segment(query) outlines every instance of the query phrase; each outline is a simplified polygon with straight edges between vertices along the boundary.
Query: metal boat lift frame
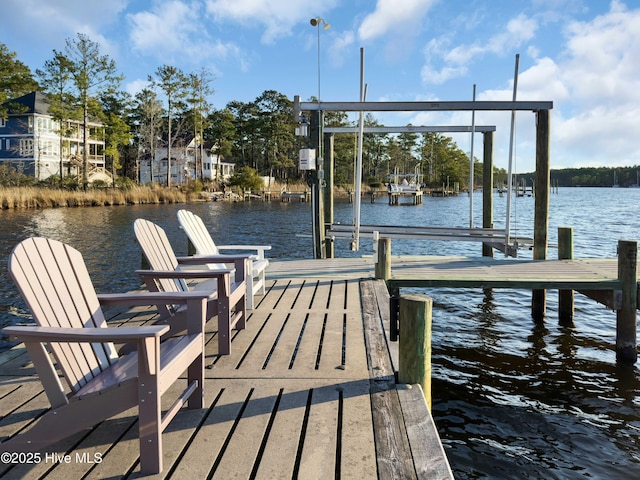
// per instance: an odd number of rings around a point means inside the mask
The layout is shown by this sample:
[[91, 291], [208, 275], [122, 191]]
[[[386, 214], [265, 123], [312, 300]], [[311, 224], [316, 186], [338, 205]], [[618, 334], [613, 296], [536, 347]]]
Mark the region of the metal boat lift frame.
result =
[[[535, 187], [536, 191], [533, 248], [535, 259], [545, 259], [547, 254], [548, 238], [549, 183], [549, 110], [553, 108], [553, 101], [455, 101], [433, 102], [301, 102], [297, 95], [294, 99], [294, 117], [298, 122], [302, 112], [318, 112], [311, 118], [317, 122], [316, 128], [321, 128], [320, 119], [324, 111], [355, 112], [396, 111], [503, 111], [512, 113], [516, 111], [532, 111], [536, 116], [536, 174]], [[485, 168], [490, 164], [490, 170], [485, 170], [483, 190], [486, 194], [483, 203], [483, 228], [492, 228], [492, 200], [489, 200], [490, 212], [486, 211], [487, 203], [486, 190], [491, 196], [492, 184], [486, 185], [487, 176], [492, 179], [493, 159], [493, 130], [485, 131], [485, 147], [484, 158]], [[314, 214], [314, 222], [319, 222], [317, 230], [324, 238], [325, 217], [330, 233], [333, 227], [332, 200], [332, 178], [327, 193], [331, 198], [330, 213], [319, 207], [318, 215]], [[318, 193], [325, 183], [324, 163], [333, 166], [333, 149], [324, 147], [324, 158], [319, 159], [318, 168]], [[421, 131], [442, 131], [448, 127], [402, 127], [414, 132]], [[328, 247], [315, 252], [317, 257], [332, 256], [333, 247]], [[465, 127], [450, 127], [455, 131], [482, 131], [483, 127], [479, 126]], [[331, 135], [340, 131], [331, 132], [328, 126], [325, 130], [324, 144], [332, 145]], [[495, 247], [491, 233], [487, 240], [494, 245], [487, 243], [483, 249], [483, 254], [488, 256], [488, 251]], [[355, 235], [360, 236], [360, 222], [354, 222], [353, 229]], [[505, 232], [504, 250], [508, 249], [509, 232]], [[325, 245], [333, 239], [320, 238], [320, 243]], [[349, 132], [354, 132], [353, 128], [344, 128]], [[332, 174], [332, 168], [328, 168], [327, 173]], [[400, 127], [385, 127], [396, 130]], [[361, 192], [356, 192], [357, 201]], [[322, 200], [322, 195], [318, 195], [318, 200]], [[388, 130], [380, 133], [392, 133]], [[367, 133], [372, 131], [363, 129]]]

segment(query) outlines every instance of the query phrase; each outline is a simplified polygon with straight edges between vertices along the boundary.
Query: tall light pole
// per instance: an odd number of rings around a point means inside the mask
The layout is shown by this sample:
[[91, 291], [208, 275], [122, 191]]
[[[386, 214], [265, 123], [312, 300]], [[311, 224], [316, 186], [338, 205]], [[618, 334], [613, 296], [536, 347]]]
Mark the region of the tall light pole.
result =
[[319, 17], [315, 17], [310, 20], [310, 23], [313, 27], [317, 26], [317, 64], [318, 86], [318, 102], [320, 102], [321, 96], [321, 79], [320, 56], [320, 26], [323, 25], [323, 29], [326, 30], [330, 28], [330, 24], [325, 22], [325, 20]]
[[[312, 225], [313, 234], [314, 254], [316, 258], [325, 258], [325, 241], [324, 208], [322, 200], [324, 183], [323, 154], [323, 113], [319, 107], [316, 118], [311, 122], [317, 127], [317, 139], [311, 143], [317, 143], [316, 153], [317, 153], [316, 159], [317, 163], [312, 190], [312, 210], [313, 214]], [[310, 23], [313, 27], [317, 27], [317, 50], [318, 102], [320, 105], [321, 97], [320, 38], [321, 24], [326, 31], [330, 26], [325, 20], [319, 17], [310, 18]]]

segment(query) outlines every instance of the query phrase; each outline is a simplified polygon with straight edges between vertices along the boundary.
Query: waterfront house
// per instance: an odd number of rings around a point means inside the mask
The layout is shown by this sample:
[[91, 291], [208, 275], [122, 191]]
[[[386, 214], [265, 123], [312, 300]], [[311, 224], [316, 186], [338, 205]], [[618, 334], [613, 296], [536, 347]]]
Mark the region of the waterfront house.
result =
[[[39, 181], [45, 180], [54, 175], [65, 177], [75, 177], [81, 181], [84, 147], [82, 121], [76, 120], [66, 120], [62, 122], [53, 119], [49, 112], [49, 105], [46, 94], [35, 91], [5, 103], [8, 113], [6, 118], [0, 118], [0, 164], [9, 165], [19, 172], [32, 177]], [[88, 124], [88, 153], [87, 176], [89, 183], [100, 181], [111, 183], [111, 175], [105, 168], [105, 149], [104, 126], [99, 122], [90, 120]]]
[[[236, 164], [227, 162], [217, 151], [217, 146], [211, 142], [205, 142], [201, 145], [195, 138], [177, 138], [171, 150], [171, 185], [186, 183], [197, 178], [207, 181], [227, 182], [234, 173]], [[156, 149], [152, 162], [150, 157], [142, 158], [140, 162], [140, 182], [145, 183], [153, 182], [166, 183], [168, 164], [168, 154], [166, 146]]]

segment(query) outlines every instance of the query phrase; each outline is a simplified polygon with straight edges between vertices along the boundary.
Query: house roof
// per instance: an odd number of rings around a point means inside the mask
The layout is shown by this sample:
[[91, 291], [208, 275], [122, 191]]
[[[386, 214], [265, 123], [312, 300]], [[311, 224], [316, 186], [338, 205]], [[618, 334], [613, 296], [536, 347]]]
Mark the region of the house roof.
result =
[[[37, 114], [48, 115], [49, 104], [47, 100], [47, 96], [42, 92], [34, 91], [12, 100], [7, 101], [3, 104], [7, 109], [9, 114], [17, 113], [24, 114]], [[16, 108], [19, 104], [21, 108]]]

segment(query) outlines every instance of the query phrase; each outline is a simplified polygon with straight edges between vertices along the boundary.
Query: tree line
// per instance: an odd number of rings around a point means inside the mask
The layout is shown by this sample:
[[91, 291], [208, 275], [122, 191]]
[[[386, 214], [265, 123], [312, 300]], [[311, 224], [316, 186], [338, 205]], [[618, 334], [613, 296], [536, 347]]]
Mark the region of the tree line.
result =
[[[105, 153], [108, 170], [137, 182], [139, 178], [138, 170], [141, 160], [156, 161], [158, 150], [166, 151], [167, 177], [151, 179], [160, 184], [171, 185], [170, 166], [176, 151], [194, 139], [200, 153], [196, 155], [196, 179], [204, 180], [205, 149], [213, 149], [227, 161], [235, 163], [238, 176], [251, 172], [283, 182], [304, 180], [304, 173], [297, 169], [299, 150], [309, 145], [309, 139], [295, 135], [297, 121], [293, 117], [293, 103], [286, 96], [274, 90], [266, 90], [252, 102], [231, 101], [224, 108], [214, 109], [211, 99], [214, 93], [212, 75], [205, 69], [195, 72], [185, 72], [175, 66], [163, 65], [148, 77], [148, 86], [133, 96], [120, 88], [123, 77], [118, 71], [114, 61], [100, 52], [100, 46], [83, 33], [67, 40], [63, 51], [53, 50], [51, 58], [33, 74], [4, 44], [0, 44], [0, 69], [7, 73], [0, 78], [0, 115], [6, 118], [8, 101], [38, 89], [48, 94], [50, 115], [62, 125], [67, 119], [77, 120], [85, 130], [90, 120], [98, 120], [104, 125]], [[362, 180], [366, 185], [384, 184], [392, 173], [414, 173], [418, 167], [426, 187], [459, 184], [464, 190], [469, 182], [469, 158], [451, 138], [438, 133], [408, 133], [395, 134], [366, 133], [363, 138], [363, 161]], [[356, 123], [344, 112], [325, 112], [325, 126], [353, 127], [353, 134], [336, 134], [334, 142], [335, 184], [347, 187], [355, 183]], [[478, 185], [482, 183], [482, 164], [474, 158], [474, 176]], [[506, 170], [496, 168], [493, 175], [496, 183], [506, 183]], [[372, 114], [366, 114], [364, 126], [381, 126]], [[85, 185], [88, 147], [82, 159]]]
[[[615, 185], [622, 187], [640, 186], [640, 166], [633, 166], [631, 167], [587, 167], [560, 169], [552, 169], [550, 172], [550, 177], [552, 184], [562, 187], [611, 187]], [[528, 185], [532, 185], [535, 177], [535, 171], [518, 175], [519, 179], [524, 179]]]

